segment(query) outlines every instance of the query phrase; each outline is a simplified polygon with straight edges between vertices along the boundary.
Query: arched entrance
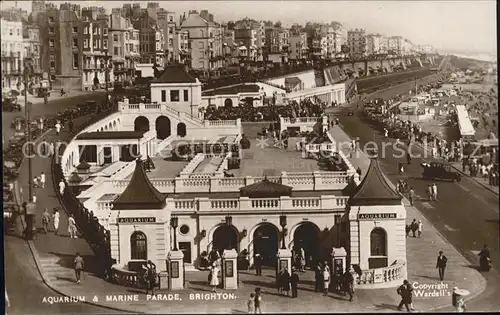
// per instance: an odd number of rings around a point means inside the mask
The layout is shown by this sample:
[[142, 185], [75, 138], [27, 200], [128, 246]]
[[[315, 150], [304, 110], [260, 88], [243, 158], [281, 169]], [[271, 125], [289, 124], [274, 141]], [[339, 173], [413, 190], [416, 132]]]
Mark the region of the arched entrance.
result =
[[226, 98], [228, 99], [225, 99], [224, 103], [224, 107], [228, 108], [233, 106], [233, 102], [230, 98]]
[[142, 116], [140, 116], [136, 118], [134, 122], [134, 131], [142, 131], [146, 132], [150, 130], [149, 121], [146, 117]]
[[234, 226], [230, 226], [223, 224], [214, 231], [213, 236], [212, 248], [217, 249], [217, 250], [221, 256], [225, 249], [235, 249], [238, 253], [238, 232]]
[[158, 139], [163, 140], [170, 136], [171, 134], [171, 123], [169, 118], [165, 116], [162, 115], [157, 118], [155, 122], [156, 130]]
[[177, 126], [177, 135], [181, 137], [185, 137], [187, 132], [186, 131], [186, 125], [183, 123], [179, 123]]
[[299, 225], [296, 229], [293, 236], [294, 238], [294, 252], [299, 254], [303, 251], [300, 250], [303, 249], [304, 256], [306, 267], [313, 268], [317, 265], [318, 262], [321, 258], [319, 236], [319, 228], [314, 224], [310, 222], [304, 222]]
[[258, 252], [263, 258], [262, 264], [265, 266], [269, 266], [276, 267], [276, 256], [278, 251], [279, 233], [278, 228], [271, 224], [267, 223], [264, 223], [255, 230], [253, 237], [254, 251], [254, 257]]

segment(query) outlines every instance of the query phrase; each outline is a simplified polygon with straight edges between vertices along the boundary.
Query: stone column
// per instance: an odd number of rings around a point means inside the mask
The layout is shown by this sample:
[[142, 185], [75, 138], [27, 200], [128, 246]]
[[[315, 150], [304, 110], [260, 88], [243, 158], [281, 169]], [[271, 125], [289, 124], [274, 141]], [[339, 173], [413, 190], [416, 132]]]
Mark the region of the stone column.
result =
[[183, 255], [182, 251], [176, 250], [178, 251], [171, 251], [168, 255], [168, 266], [169, 286], [170, 290], [180, 290], [184, 289], [184, 264], [183, 259], [184, 255]]
[[222, 260], [222, 276], [223, 288], [227, 290], [228, 289], [237, 289], [238, 287], [239, 275], [238, 277], [237, 259], [238, 255], [235, 249], [227, 250], [227, 249], [223, 251]]

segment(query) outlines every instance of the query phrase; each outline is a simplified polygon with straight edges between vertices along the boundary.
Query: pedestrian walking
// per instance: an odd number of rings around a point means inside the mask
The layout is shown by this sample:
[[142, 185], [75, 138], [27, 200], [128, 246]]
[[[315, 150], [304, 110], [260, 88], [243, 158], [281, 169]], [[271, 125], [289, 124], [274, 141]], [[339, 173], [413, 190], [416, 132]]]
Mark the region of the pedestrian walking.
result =
[[212, 266], [210, 273], [211, 274], [210, 285], [212, 288], [212, 292], [216, 292], [216, 289], [219, 284], [219, 280], [218, 277], [219, 273], [219, 269], [215, 263]]
[[46, 177], [44, 173], [45, 172], [41, 172], [40, 177], [40, 184], [41, 188], [45, 188]]
[[148, 260], [146, 264], [141, 267], [145, 270], [144, 275], [144, 280], [146, 284], [146, 296], [151, 290], [151, 295], [155, 294], [154, 293], [154, 289], [156, 284], [156, 277], [157, 275], [156, 270], [156, 266], [152, 261]]
[[402, 162], [400, 162], [402, 161], [398, 162], [398, 169], [399, 175], [403, 175], [404, 171], [404, 167]]
[[52, 216], [52, 221], [54, 225], [54, 234], [56, 235], [58, 234], [59, 224], [60, 216], [59, 212], [57, 208], [55, 208], [54, 211], [53, 218]]
[[297, 298], [298, 296], [298, 291], [299, 277], [295, 269], [292, 269], [292, 273], [290, 277], [290, 282], [292, 293], [292, 298]]
[[433, 195], [432, 193], [433, 197], [433, 200], [436, 201], [437, 199], [438, 191], [437, 186], [434, 182], [432, 188]]
[[254, 261], [254, 263], [256, 271], [256, 275], [261, 276], [262, 274], [262, 257], [258, 252], [255, 256]]
[[432, 185], [429, 184], [427, 188], [427, 190], [428, 200], [431, 201], [433, 200], [433, 190]]
[[48, 227], [50, 222], [50, 215], [47, 208], [45, 208], [43, 213], [42, 216], [42, 226], [45, 233], [46, 235], [49, 229]]
[[253, 314], [255, 311], [255, 293], [252, 292], [247, 302], [247, 309], [249, 314]]
[[55, 146], [53, 142], [52, 141], [49, 145], [50, 149], [49, 150], [49, 155], [50, 157], [54, 155], [55, 153]]
[[74, 125], [72, 120], [71, 120], [68, 122], [69, 132], [72, 132], [73, 130]]
[[443, 251], [439, 251], [439, 256], [438, 254], [437, 260], [436, 269], [438, 269], [439, 277], [440, 281], [443, 281], [444, 277], [444, 273], [447, 263], [447, 258], [443, 253]]
[[415, 198], [415, 193], [414, 189], [410, 187], [409, 196], [410, 205], [413, 206]]
[[281, 279], [281, 286], [282, 292], [286, 293], [287, 298], [289, 296], [290, 286], [290, 274], [287, 269], [288, 268], [284, 268], [283, 271], [283, 273]]
[[412, 232], [414, 238], [415, 236], [416, 238], [417, 223], [416, 219], [413, 219], [413, 220], [410, 225], [410, 228]]
[[71, 214], [68, 219], [68, 231], [70, 238], [77, 238], [76, 234], [77, 230], [76, 224], [75, 220]]
[[325, 265], [325, 267], [323, 271], [323, 292], [324, 296], [326, 296], [328, 295], [328, 291], [330, 283], [330, 274], [329, 269], [327, 265]]
[[38, 188], [39, 186], [38, 179], [39, 178], [35, 176], [33, 179], [33, 186], [34, 188]]
[[351, 302], [353, 301], [354, 293], [354, 271], [351, 266], [348, 271], [346, 271], [343, 276], [343, 283], [344, 289], [343, 287], [344, 294], [344, 296], [346, 292], [349, 296], [349, 301]]
[[65, 184], [63, 180], [61, 178], [61, 181], [59, 183], [59, 192], [62, 197], [64, 194], [66, 185]]
[[32, 202], [36, 204], [37, 199], [36, 195], [33, 194], [32, 197]]
[[57, 121], [55, 125], [56, 133], [56, 135], [60, 135], [59, 134], [61, 130], [62, 126], [60, 122], [61, 121]]
[[260, 314], [262, 313], [261, 308], [262, 300], [261, 289], [262, 288], [258, 287], [256, 288], [255, 289], [255, 302], [254, 307], [255, 309], [255, 313], [259, 313]]
[[399, 287], [398, 286], [397, 292], [401, 297], [401, 301], [399, 305], [398, 306], [398, 311], [402, 311], [403, 304], [409, 313], [412, 309], [411, 305], [412, 303], [412, 295], [413, 289], [409, 283], [408, 280], [404, 280], [403, 284]]
[[417, 228], [418, 232], [418, 237], [420, 238], [422, 234], [423, 228], [423, 224], [421, 220], [419, 220], [418, 223], [418, 230]]
[[77, 280], [76, 283], [79, 284], [81, 280], [81, 275], [84, 268], [84, 261], [83, 259], [77, 251], [74, 261], [74, 267], [76, 279]]
[[322, 285], [323, 281], [322, 270], [320, 265], [319, 263], [316, 267], [315, 272], [315, 292], [321, 292], [322, 290]]

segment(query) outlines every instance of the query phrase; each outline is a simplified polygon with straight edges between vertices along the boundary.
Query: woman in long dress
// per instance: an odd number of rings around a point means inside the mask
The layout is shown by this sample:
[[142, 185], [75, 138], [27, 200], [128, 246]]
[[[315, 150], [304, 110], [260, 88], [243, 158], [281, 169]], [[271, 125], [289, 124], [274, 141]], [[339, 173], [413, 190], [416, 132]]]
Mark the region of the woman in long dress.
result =
[[54, 228], [54, 232], [56, 236], [58, 233], [59, 225], [60, 215], [58, 209], [54, 209], [53, 220]]
[[211, 274], [210, 285], [212, 288], [212, 292], [216, 292], [216, 288], [219, 284], [218, 273], [219, 275], [219, 269], [215, 263], [212, 265]]

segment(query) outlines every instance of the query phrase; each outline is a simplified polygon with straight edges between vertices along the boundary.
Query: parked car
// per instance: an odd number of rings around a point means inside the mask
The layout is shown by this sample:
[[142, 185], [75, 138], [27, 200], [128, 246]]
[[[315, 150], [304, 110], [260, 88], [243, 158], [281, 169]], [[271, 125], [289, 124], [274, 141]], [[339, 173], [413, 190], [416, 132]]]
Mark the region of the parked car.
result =
[[458, 183], [461, 179], [461, 175], [457, 172], [453, 171], [451, 166], [446, 163], [440, 162], [424, 162], [420, 164], [423, 168], [422, 178], [427, 179], [431, 179], [450, 180], [453, 182], [457, 181]]

